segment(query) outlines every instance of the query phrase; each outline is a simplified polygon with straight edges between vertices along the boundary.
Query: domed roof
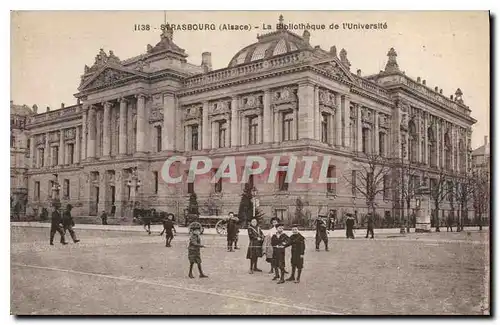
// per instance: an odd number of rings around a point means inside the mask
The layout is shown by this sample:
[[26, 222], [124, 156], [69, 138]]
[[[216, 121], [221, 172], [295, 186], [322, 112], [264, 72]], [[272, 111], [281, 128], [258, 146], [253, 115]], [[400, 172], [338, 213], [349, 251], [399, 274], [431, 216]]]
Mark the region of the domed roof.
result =
[[15, 105], [11, 100], [10, 107], [10, 114], [13, 115], [26, 116], [33, 115], [33, 111], [26, 105]]
[[259, 41], [246, 47], [235, 54], [227, 67], [231, 67], [256, 61], [263, 59], [267, 59], [272, 57], [296, 51], [312, 48], [306, 38], [309, 34], [306, 30], [304, 33], [305, 37], [301, 37], [298, 35], [285, 30], [281, 30], [256, 37]]

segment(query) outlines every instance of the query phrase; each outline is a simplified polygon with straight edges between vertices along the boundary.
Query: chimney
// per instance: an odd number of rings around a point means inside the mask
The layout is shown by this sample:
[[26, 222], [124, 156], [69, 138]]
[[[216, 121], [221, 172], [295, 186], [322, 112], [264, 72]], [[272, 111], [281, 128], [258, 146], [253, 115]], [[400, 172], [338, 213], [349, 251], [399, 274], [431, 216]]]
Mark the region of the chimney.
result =
[[304, 30], [302, 37], [305, 41], [307, 43], [311, 42], [310, 41], [310, 32], [306, 30]]
[[437, 85], [434, 89], [435, 92], [438, 92], [438, 88]]
[[80, 105], [81, 102], [79, 97], [77, 100], [77, 105]]
[[61, 103], [61, 108], [64, 108], [65, 106], [65, 104], [63, 103]]
[[450, 95], [450, 100], [453, 100], [453, 95]]
[[426, 80], [423, 80], [422, 83], [424, 85], [426, 85]]
[[417, 83], [421, 83], [421, 77], [417, 77]]
[[441, 90], [440, 88], [439, 93], [442, 94], [443, 92], [442, 88]]
[[35, 103], [32, 107], [33, 112], [36, 114], [37, 114], [38, 108], [36, 104]]
[[332, 46], [330, 49], [330, 53], [334, 56], [336, 57], [337, 55], [337, 51], [336, 46]]
[[204, 68], [205, 72], [213, 71], [212, 70], [211, 53], [212, 52], [203, 52], [202, 55], [202, 62], [201, 66]]
[[50, 108], [48, 105], [46, 108], [46, 112], [50, 112]]
[[357, 76], [361, 77], [361, 73], [362, 73], [361, 69], [358, 69], [357, 72]]

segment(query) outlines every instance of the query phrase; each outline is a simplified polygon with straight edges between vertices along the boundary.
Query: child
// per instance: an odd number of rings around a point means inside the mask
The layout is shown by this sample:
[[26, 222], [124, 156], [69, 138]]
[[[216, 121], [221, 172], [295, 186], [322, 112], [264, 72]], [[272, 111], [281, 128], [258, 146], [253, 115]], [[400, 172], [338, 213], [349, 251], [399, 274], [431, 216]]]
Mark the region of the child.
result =
[[191, 234], [188, 249], [188, 258], [190, 263], [189, 274], [189, 278], [194, 278], [192, 271], [194, 263], [196, 263], [198, 267], [199, 273], [199, 278], [207, 278], [208, 276], [203, 273], [201, 265], [201, 257], [200, 248], [205, 246], [201, 244], [200, 236], [201, 225], [196, 222], [190, 225], [190, 230]]
[[[292, 234], [288, 242], [285, 247], [291, 246], [291, 257], [292, 273], [290, 277], [285, 281], [293, 281], [296, 283], [300, 283], [300, 279], [304, 261], [303, 257], [305, 252], [305, 238], [299, 233], [298, 229], [298, 225], [292, 225]], [[298, 271], [297, 277], [295, 280], [295, 272], [296, 268]]]
[[173, 239], [174, 235], [176, 232], [173, 221], [174, 215], [170, 212], [167, 216], [167, 217], [168, 218], [163, 221], [163, 229], [161, 233], [160, 234], [161, 237], [165, 231], [166, 233], [166, 247], [171, 247], [171, 240]]
[[[273, 257], [275, 264], [275, 276], [272, 280], [281, 279], [276, 283], [280, 284], [285, 283], [284, 279], [285, 269], [285, 246], [288, 242], [289, 238], [283, 231], [283, 224], [279, 222], [276, 226], [278, 231], [272, 236], [271, 242], [273, 249]], [[278, 267], [281, 273], [281, 277], [278, 273]]]

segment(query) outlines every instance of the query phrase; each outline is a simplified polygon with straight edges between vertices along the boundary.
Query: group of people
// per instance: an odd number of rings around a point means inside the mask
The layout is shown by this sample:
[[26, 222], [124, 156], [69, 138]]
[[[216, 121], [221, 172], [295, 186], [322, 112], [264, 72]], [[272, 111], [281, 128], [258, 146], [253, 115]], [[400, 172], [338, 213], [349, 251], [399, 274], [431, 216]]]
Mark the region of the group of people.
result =
[[71, 204], [68, 204], [62, 214], [59, 212], [60, 204], [53, 204], [52, 209], [50, 235], [50, 245], [54, 245], [53, 241], [54, 241], [55, 234], [57, 231], [60, 235], [60, 243], [64, 245], [68, 244], [65, 239], [65, 235], [68, 230], [72, 239], [74, 243], [78, 243], [80, 240], [76, 238], [76, 234], [73, 228], [75, 224], [71, 214], [72, 207]]

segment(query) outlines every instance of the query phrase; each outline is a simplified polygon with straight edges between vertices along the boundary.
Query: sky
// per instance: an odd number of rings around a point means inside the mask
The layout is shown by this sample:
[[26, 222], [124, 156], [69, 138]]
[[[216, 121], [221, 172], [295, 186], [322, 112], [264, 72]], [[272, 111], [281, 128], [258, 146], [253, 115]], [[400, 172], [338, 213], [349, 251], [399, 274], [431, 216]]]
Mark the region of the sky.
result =
[[[285, 23], [325, 24], [326, 30], [309, 30], [311, 34], [310, 42], [312, 46], [318, 45], [327, 50], [335, 44], [338, 51], [345, 47], [352, 71], [361, 69], [364, 76], [384, 70], [388, 50], [392, 47], [396, 49], [399, 68], [415, 80], [419, 75], [432, 89], [436, 86], [443, 89], [443, 94], [448, 97], [458, 88], [462, 89], [464, 102], [471, 108], [471, 116], [478, 121], [473, 127], [472, 147], [476, 148], [484, 143], [484, 136], [489, 135], [490, 113], [489, 18], [487, 11], [386, 12], [374, 11], [167, 11], [18, 11], [11, 13], [11, 98], [16, 104], [37, 105], [40, 112], [44, 112], [47, 105], [56, 110], [63, 102], [67, 106], [76, 103], [75, 95], [85, 64], [91, 66], [100, 47], [107, 51], [112, 50], [121, 60], [145, 53], [147, 44], [155, 45], [160, 39], [160, 25], [165, 21], [177, 24], [216, 24], [217, 31], [174, 31], [174, 42], [187, 51], [189, 62], [200, 65], [202, 52], [211, 52], [213, 69], [224, 68], [240, 49], [257, 41], [256, 36], [271, 30], [263, 30], [263, 25], [275, 25], [281, 13]], [[342, 23], [361, 23], [366, 24], [387, 23], [387, 30], [346, 30], [342, 28]], [[249, 24], [254, 27], [249, 31], [218, 31], [219, 24]], [[148, 24], [152, 27], [148, 31], [134, 31], [134, 24]], [[331, 30], [327, 27], [332, 23], [341, 25], [338, 30]], [[304, 30], [293, 30], [301, 36]]]

